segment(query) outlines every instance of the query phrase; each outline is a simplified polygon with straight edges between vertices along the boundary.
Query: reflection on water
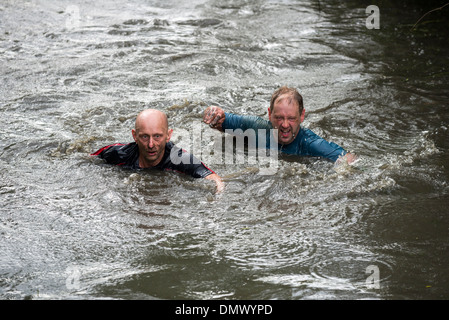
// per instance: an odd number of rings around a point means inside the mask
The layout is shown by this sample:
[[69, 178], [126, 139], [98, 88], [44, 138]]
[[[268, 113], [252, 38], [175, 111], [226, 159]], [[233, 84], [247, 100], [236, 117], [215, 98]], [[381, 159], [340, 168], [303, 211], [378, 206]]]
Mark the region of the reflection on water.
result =
[[[354, 1], [342, 5], [338, 2], [254, 1], [109, 1], [93, 4], [36, 0], [22, 3], [7, 2], [0, 5], [1, 112], [0, 127], [0, 192], [3, 204], [0, 216], [0, 297], [16, 299], [103, 298], [144, 299], [344, 299], [447, 298], [448, 172], [447, 46], [427, 22], [425, 31], [409, 33], [406, 24], [420, 16], [415, 8], [400, 14], [391, 8], [382, 9], [381, 30], [366, 30], [364, 6]], [[87, 155], [105, 144], [130, 141], [135, 115], [147, 105], [165, 111], [175, 132], [188, 132], [189, 138], [180, 139], [184, 148], [193, 149], [197, 132], [206, 137], [211, 129], [200, 123], [204, 108], [215, 103], [228, 111], [265, 117], [272, 91], [284, 84], [297, 87], [305, 98], [306, 126], [325, 138], [356, 152], [361, 158], [354, 166], [335, 166], [327, 161], [281, 156], [276, 175], [260, 175], [257, 165], [208, 163], [226, 182], [225, 194], [216, 196], [211, 181], [194, 180], [173, 173], [136, 173], [104, 165]], [[213, 144], [204, 138], [192, 153], [204, 157]], [[373, 278], [377, 287], [368, 286]]]

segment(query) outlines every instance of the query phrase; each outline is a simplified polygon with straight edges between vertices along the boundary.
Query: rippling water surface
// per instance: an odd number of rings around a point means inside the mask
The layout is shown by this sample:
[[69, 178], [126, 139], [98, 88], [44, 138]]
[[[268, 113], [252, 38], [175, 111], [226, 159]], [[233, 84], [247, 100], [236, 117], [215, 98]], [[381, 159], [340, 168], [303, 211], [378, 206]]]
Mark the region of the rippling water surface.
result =
[[[280, 1], [232, 0], [222, 1], [55, 1], [36, 0], [30, 1], [3, 1], [0, 5], [0, 58], [1, 64], [0, 117], [0, 298], [5, 299], [160, 299], [447, 299], [449, 295], [448, 259], [449, 197], [447, 31], [428, 21], [414, 32], [409, 29], [423, 13], [416, 8], [381, 8], [381, 30], [367, 30], [365, 7], [361, 2]], [[206, 105], [216, 104], [231, 112], [265, 117], [271, 95], [281, 84], [297, 87], [304, 97], [306, 112], [305, 126], [361, 156], [356, 165], [337, 167], [323, 160], [281, 157], [276, 175], [260, 175], [257, 165], [208, 163], [226, 182], [226, 191], [216, 196], [212, 182], [166, 173], [137, 173], [106, 166], [87, 155], [110, 142], [132, 142], [131, 132], [136, 114], [148, 105], [165, 111], [175, 132], [182, 132], [175, 141], [202, 158], [207, 156], [212, 144], [204, 138], [195, 149], [194, 134], [210, 135], [210, 129], [200, 122]], [[379, 279], [374, 287], [370, 279]]]

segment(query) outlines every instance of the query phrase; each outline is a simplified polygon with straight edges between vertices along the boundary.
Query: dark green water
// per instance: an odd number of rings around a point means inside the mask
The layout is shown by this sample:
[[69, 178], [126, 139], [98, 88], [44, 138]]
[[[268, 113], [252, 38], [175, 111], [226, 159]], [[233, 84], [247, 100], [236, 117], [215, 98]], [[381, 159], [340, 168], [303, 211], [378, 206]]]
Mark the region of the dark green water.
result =
[[[379, 3], [380, 29], [366, 29], [366, 2], [314, 1], [103, 1], [92, 5], [81, 1], [3, 1], [0, 5], [0, 169], [0, 299], [448, 299], [449, 293], [447, 266], [449, 262], [448, 67], [447, 23], [449, 7], [426, 17], [413, 32], [410, 28], [424, 13], [437, 6], [395, 5], [387, 1]], [[131, 131], [137, 112], [149, 106], [166, 111], [178, 142], [198, 156], [206, 157], [212, 146], [206, 138], [195, 144], [196, 133], [207, 137], [211, 129], [200, 122], [206, 105], [216, 104], [231, 112], [267, 117], [270, 96], [281, 84], [296, 87], [303, 94], [306, 111], [304, 126], [358, 154], [361, 159], [351, 167], [337, 167], [323, 160], [280, 157], [276, 175], [259, 175], [257, 166], [207, 162], [209, 166], [224, 178], [227, 190], [221, 195], [214, 195], [214, 184], [169, 173], [135, 173], [101, 165], [87, 154], [109, 143], [132, 141]], [[370, 287], [372, 277], [380, 281]]]

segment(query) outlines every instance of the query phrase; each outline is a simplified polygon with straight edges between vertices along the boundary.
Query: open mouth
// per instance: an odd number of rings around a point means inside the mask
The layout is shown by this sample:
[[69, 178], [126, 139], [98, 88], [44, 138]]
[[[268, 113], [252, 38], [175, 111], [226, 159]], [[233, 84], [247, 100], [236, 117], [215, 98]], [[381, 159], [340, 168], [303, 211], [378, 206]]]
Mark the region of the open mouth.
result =
[[281, 138], [288, 138], [290, 136], [291, 132], [291, 130], [280, 130], [280, 134]]

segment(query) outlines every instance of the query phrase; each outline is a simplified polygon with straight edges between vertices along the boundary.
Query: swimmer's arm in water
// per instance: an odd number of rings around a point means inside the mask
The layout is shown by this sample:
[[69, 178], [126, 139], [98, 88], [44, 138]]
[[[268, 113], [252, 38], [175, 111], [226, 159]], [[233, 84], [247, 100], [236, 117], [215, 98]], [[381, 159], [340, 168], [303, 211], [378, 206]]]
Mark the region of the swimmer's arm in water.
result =
[[221, 178], [221, 177], [214, 173], [204, 177], [209, 180], [213, 180], [216, 184], [216, 193], [220, 193], [223, 192], [224, 188], [224, 184]]

